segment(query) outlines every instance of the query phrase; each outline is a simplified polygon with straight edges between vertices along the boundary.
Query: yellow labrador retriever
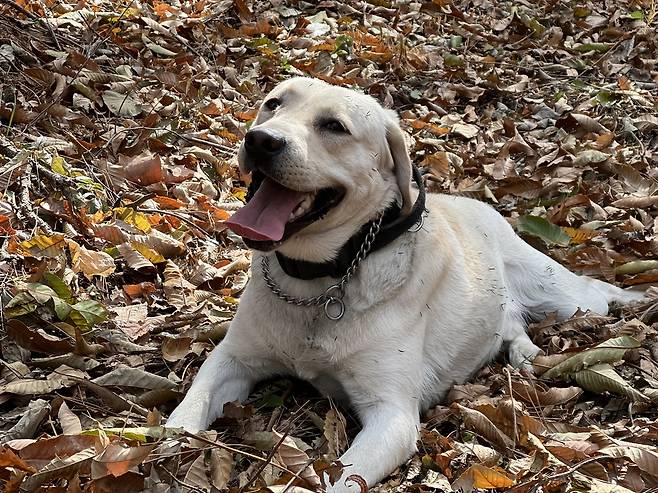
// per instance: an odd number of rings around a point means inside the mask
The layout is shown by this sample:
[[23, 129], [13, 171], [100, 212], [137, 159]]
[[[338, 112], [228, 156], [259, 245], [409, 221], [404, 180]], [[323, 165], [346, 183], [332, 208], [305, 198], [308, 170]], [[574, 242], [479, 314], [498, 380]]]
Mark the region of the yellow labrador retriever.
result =
[[346, 466], [340, 480], [328, 489], [335, 491], [358, 491], [358, 485], [344, 480], [354, 473], [371, 485], [380, 481], [415, 452], [420, 413], [437, 402], [454, 383], [461, 383], [505, 348], [513, 365], [525, 366], [539, 351], [525, 333], [526, 321], [556, 311], [562, 319], [580, 309], [605, 314], [611, 301], [628, 302], [642, 297], [600, 281], [576, 275], [519, 239], [504, 218], [488, 205], [461, 196], [425, 195], [418, 171], [412, 167], [395, 112], [383, 108], [371, 97], [314, 79], [297, 78], [281, 83], [266, 98], [238, 153], [241, 170], [253, 173], [249, 202], [227, 222], [254, 249], [252, 275], [227, 335], [202, 366], [187, 395], [168, 420], [167, 426], [195, 431], [207, 428], [222, 412], [225, 403], [246, 398], [255, 382], [275, 374], [289, 374], [307, 380], [326, 394], [345, 401], [356, 411], [363, 428], [340, 460]]

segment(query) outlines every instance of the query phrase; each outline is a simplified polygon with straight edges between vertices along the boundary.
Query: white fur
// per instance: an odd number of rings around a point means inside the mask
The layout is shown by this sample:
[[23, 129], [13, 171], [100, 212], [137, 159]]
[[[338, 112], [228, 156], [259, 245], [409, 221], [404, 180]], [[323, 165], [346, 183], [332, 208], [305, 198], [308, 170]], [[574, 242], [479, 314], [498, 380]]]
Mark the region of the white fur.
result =
[[[245, 398], [256, 381], [273, 375], [291, 374], [311, 382], [324, 393], [345, 400], [355, 410], [364, 426], [340, 461], [347, 466], [342, 478], [358, 473], [371, 486], [383, 479], [415, 452], [420, 413], [437, 402], [454, 383], [462, 383], [506, 346], [512, 364], [526, 367], [539, 350], [525, 334], [526, 321], [556, 310], [560, 318], [570, 317], [578, 308], [606, 314], [609, 301], [631, 301], [642, 297], [608, 284], [576, 275], [522, 241], [498, 212], [477, 200], [435, 194], [427, 197], [428, 215], [420, 232], [407, 232], [386, 247], [368, 256], [347, 288], [345, 316], [339, 321], [327, 320], [321, 308], [294, 307], [276, 298], [264, 283], [260, 268], [261, 256], [269, 255], [272, 275], [288, 293], [297, 296], [317, 295], [336, 281], [329, 278], [304, 281], [285, 276], [272, 253], [254, 252], [253, 273], [227, 336], [204, 363], [185, 398], [170, 416], [167, 426], [195, 431], [207, 428], [222, 412], [224, 403]], [[394, 200], [409, 201], [409, 163], [395, 118], [369, 97], [312, 79], [292, 79], [272, 91], [284, 103], [275, 113], [262, 110], [255, 124], [276, 128], [287, 136], [290, 150], [279, 163], [277, 179], [287, 186], [304, 190], [340, 185], [347, 189], [343, 202], [323, 218], [283, 243], [279, 249], [289, 256], [315, 261], [331, 258], [347, 239]], [[331, 110], [350, 122], [351, 136], [323, 135], [312, 127], [315, 118]], [[359, 486], [340, 480], [331, 491], [357, 491]]]

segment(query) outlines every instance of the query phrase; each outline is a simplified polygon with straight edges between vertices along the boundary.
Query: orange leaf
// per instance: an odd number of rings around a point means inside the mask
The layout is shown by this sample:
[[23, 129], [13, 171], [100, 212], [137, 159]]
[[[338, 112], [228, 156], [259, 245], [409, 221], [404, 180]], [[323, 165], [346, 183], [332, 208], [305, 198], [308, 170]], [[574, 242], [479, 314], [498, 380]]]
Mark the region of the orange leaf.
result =
[[153, 7], [154, 12], [161, 20], [165, 20], [167, 18], [167, 14], [176, 14], [180, 11], [167, 3], [163, 2], [155, 1]]
[[10, 467], [29, 472], [34, 473], [38, 471], [34, 468], [20, 458], [11, 450], [7, 448], [3, 447], [0, 450], [0, 467], [4, 468], [6, 467]]
[[155, 285], [150, 282], [143, 282], [138, 284], [127, 284], [122, 287], [124, 292], [128, 297], [132, 299], [139, 298], [152, 293], [155, 292]]
[[180, 200], [170, 197], [157, 195], [152, 199], [157, 202], [162, 208], [169, 209], [178, 209], [183, 208], [187, 205]]
[[244, 121], [249, 121], [253, 120], [256, 116], [258, 111], [257, 109], [255, 109], [245, 112], [237, 111], [232, 114], [239, 120]]
[[220, 136], [230, 141], [231, 142], [237, 142], [241, 140], [241, 137], [240, 137], [233, 133], [225, 129], [221, 129], [216, 133]]
[[0, 233], [3, 235], [11, 235], [15, 234], [15, 230], [12, 227], [10, 222], [10, 218], [8, 216], [0, 214]]
[[224, 221], [228, 219], [230, 215], [226, 210], [219, 208], [210, 203], [206, 196], [201, 196], [196, 199], [201, 209], [211, 214], [213, 219], [219, 221]]
[[586, 242], [592, 238], [600, 235], [601, 233], [597, 231], [593, 230], [579, 228], [563, 227], [562, 229], [568, 234], [571, 239], [571, 244], [581, 244]]
[[414, 119], [416, 120], [406, 120], [414, 129], [425, 129], [436, 135], [442, 136], [450, 133], [451, 129], [448, 127], [441, 126], [422, 121], [423, 120]]
[[515, 485], [516, 481], [511, 477], [502, 469], [497, 467], [493, 468], [486, 467], [480, 464], [473, 464], [452, 484], [453, 490], [461, 488], [465, 491], [469, 491], [474, 488], [490, 489], [509, 488]]

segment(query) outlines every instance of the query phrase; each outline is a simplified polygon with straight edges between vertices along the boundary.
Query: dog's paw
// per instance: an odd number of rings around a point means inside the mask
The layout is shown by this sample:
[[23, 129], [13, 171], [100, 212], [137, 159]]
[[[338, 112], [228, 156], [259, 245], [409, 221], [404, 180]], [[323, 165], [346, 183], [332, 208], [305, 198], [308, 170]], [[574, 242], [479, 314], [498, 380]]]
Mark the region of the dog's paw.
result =
[[359, 493], [362, 491], [367, 491], [368, 487], [366, 481], [359, 475], [350, 473], [349, 467], [345, 467], [339, 477], [340, 478], [335, 478], [335, 482], [332, 484], [329, 476], [326, 471], [323, 474], [323, 480], [326, 487], [326, 493]]
[[535, 357], [543, 351], [533, 343], [525, 333], [510, 342], [508, 348], [508, 359], [513, 367], [533, 373], [532, 363]]

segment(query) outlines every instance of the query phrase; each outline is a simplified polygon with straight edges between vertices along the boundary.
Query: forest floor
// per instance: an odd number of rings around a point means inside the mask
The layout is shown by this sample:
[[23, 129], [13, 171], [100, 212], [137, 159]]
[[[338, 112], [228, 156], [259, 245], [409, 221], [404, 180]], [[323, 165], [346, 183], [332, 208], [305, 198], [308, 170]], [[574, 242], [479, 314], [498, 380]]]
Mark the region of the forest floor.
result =
[[[281, 79], [304, 74], [365, 91], [399, 112], [412, 154], [431, 191], [471, 196], [494, 205], [526, 240], [572, 270], [622, 285], [644, 288], [658, 282], [658, 20], [655, 0], [504, 0], [364, 1], [200, 0], [192, 2], [77, 0], [0, 0], [0, 310], [0, 489], [6, 492], [141, 492], [282, 491], [287, 487], [317, 489], [320, 471], [336, 459], [359, 428], [353, 416], [300, 382], [281, 378], [258, 386], [246, 404], [229, 406], [210, 432], [197, 437], [164, 431], [161, 425], [185, 392], [207, 354], [224, 335], [249, 276], [250, 252], [222, 223], [243, 202], [246, 183], [235, 165], [235, 152], [264, 95]], [[481, 370], [469, 383], [455, 386], [444, 401], [423, 416], [418, 453], [375, 489], [379, 491], [505, 490], [519, 492], [658, 492], [658, 310], [654, 299], [638, 305], [614, 309], [606, 316], [583, 312], [562, 323], [549, 316], [528, 330], [545, 354], [535, 361], [535, 375], [521, 374], [499, 359]], [[180, 441], [178, 448], [159, 445], [166, 437]]]

